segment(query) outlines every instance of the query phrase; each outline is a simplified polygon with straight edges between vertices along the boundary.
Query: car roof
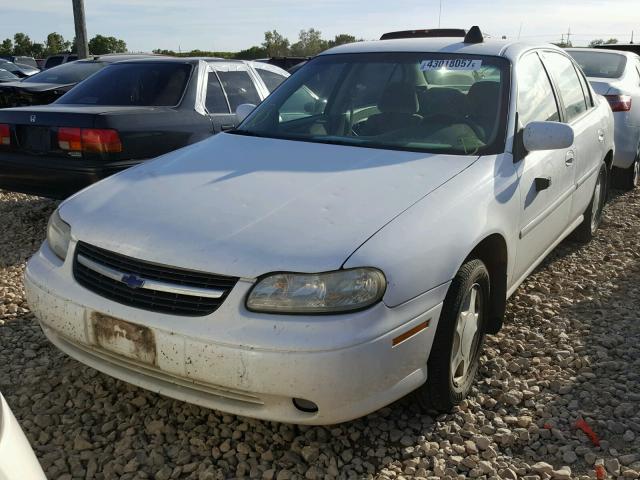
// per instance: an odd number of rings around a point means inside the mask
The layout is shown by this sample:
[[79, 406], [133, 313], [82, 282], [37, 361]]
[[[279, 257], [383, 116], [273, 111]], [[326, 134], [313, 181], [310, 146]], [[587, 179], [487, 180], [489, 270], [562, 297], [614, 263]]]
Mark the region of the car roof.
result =
[[320, 55], [325, 55], [349, 53], [401, 52], [422, 52], [498, 56], [515, 59], [524, 51], [537, 48], [552, 49], [561, 52], [561, 49], [552, 44], [527, 42], [514, 40], [502, 40], [487, 38], [481, 43], [465, 43], [459, 39], [450, 37], [440, 37], [438, 38], [419, 38], [382, 40], [352, 43], [338, 46], [321, 53]]

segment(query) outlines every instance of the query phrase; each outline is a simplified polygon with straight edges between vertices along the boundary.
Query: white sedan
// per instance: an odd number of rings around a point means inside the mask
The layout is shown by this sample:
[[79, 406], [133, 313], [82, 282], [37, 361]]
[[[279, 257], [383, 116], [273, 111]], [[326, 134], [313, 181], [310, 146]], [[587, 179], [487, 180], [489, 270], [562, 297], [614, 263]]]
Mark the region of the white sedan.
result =
[[50, 342], [76, 359], [117, 378], [178, 399], [240, 415], [301, 424], [330, 424], [360, 417], [414, 391], [424, 409], [448, 411], [469, 393], [485, 334], [500, 330], [507, 298], [552, 249], [572, 231], [580, 240], [589, 240], [600, 222], [613, 153], [613, 116], [606, 101], [594, 93], [571, 57], [555, 46], [486, 40], [475, 27], [462, 42], [453, 38], [374, 41], [336, 47], [311, 60], [249, 114], [240, 127], [113, 176], [64, 201], [51, 218], [46, 242], [28, 264], [25, 277], [28, 300]]
[[585, 49], [566, 49], [580, 65], [595, 91], [607, 99], [614, 113], [616, 152], [614, 158], [614, 178], [618, 186], [627, 190], [634, 189], [640, 181], [640, 57], [633, 53], [624, 51]]

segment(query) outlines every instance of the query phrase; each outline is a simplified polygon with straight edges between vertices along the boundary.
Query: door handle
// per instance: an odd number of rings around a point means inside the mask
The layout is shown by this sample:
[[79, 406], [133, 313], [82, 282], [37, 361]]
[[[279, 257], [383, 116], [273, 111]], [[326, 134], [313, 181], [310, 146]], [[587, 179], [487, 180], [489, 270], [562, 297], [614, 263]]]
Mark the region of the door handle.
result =
[[565, 165], [568, 166], [572, 166], [574, 162], [575, 158], [575, 152], [571, 150], [566, 153], [565, 161]]
[[534, 180], [537, 193], [538, 192], [548, 189], [551, 185], [551, 178], [549, 177], [538, 177]]

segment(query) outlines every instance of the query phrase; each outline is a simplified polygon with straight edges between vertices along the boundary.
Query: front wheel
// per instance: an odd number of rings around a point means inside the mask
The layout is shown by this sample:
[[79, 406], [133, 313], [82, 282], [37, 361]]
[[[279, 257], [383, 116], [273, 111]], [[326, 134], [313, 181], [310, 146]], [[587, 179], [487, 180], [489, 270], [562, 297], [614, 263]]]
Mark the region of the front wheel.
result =
[[426, 383], [416, 391], [418, 403], [427, 411], [447, 412], [457, 405], [467, 396], [478, 368], [478, 361], [484, 338], [489, 303], [490, 281], [488, 270], [481, 260], [475, 259], [464, 264], [454, 278], [445, 299], [428, 362], [428, 378]]
[[589, 242], [593, 237], [601, 222], [604, 206], [606, 202], [607, 188], [607, 167], [603, 164], [600, 169], [591, 201], [584, 213], [583, 217], [583, 221], [576, 229], [573, 236], [577, 241], [585, 243]]

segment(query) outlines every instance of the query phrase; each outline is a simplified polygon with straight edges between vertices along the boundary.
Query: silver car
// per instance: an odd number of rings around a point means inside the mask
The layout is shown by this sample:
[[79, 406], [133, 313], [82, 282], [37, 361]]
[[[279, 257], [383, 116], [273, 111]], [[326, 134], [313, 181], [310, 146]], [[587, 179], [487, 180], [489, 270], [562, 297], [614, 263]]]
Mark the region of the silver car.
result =
[[584, 49], [566, 49], [579, 64], [596, 92], [604, 96], [609, 103], [614, 113], [616, 152], [614, 158], [614, 183], [623, 189], [630, 190], [636, 187], [640, 180], [640, 56], [626, 51]]

